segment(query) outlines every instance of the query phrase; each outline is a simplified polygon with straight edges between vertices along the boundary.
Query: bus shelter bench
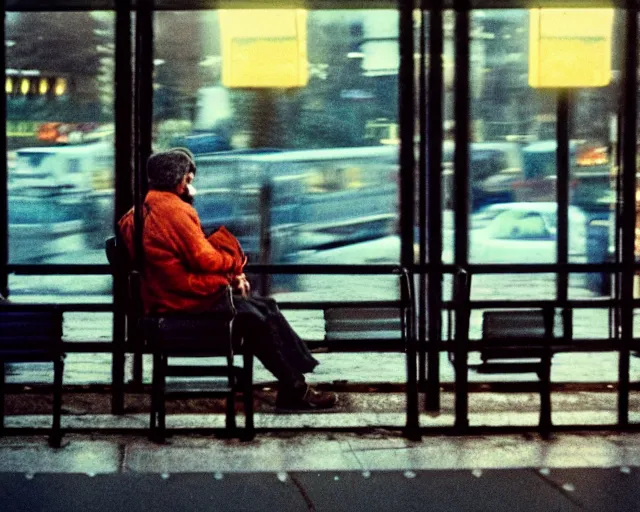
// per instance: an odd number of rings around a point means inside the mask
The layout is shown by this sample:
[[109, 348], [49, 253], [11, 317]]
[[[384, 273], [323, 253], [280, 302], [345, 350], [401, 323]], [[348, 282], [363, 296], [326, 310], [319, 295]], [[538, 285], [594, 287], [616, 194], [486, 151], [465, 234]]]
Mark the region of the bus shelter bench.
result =
[[363, 351], [378, 352], [404, 352], [406, 348], [407, 336], [405, 320], [405, 316], [399, 304], [390, 304], [386, 306], [382, 305], [367, 307], [352, 306], [334, 307], [323, 309], [325, 331], [324, 348], [349, 352], [359, 352]]
[[0, 306], [0, 433], [4, 430], [5, 409], [4, 405], [5, 393], [5, 364], [52, 363], [54, 372], [53, 385], [53, 415], [52, 426], [49, 438], [49, 444], [53, 447], [60, 447], [62, 438], [61, 423], [62, 389], [64, 365], [64, 354], [62, 340], [62, 326], [63, 318], [61, 309], [49, 307], [45, 309], [34, 306], [9, 304]]
[[536, 373], [539, 381], [540, 404], [539, 429], [543, 437], [547, 437], [551, 427], [551, 387], [550, 380], [555, 311], [553, 307], [508, 309], [483, 311], [482, 336], [480, 340], [469, 340], [471, 274], [465, 269], [459, 268], [454, 275], [453, 286], [453, 298], [456, 319], [453, 349], [450, 359], [454, 365], [456, 373], [456, 387], [460, 381], [467, 390], [468, 352], [479, 352], [482, 363], [471, 367], [479, 373], [496, 374]]
[[[243, 366], [239, 366], [234, 363], [233, 323], [236, 315], [231, 287], [227, 287], [219, 308], [214, 311], [205, 313], [178, 313], [142, 314], [136, 293], [138, 277], [124, 245], [116, 236], [106, 241], [107, 255], [115, 276], [128, 276], [129, 286], [124, 288], [128, 292], [118, 297], [126, 304], [125, 311], [129, 325], [127, 337], [130, 347], [139, 352], [153, 354], [153, 365], [150, 422], [150, 439], [163, 443], [166, 438], [166, 401], [194, 398], [209, 398], [222, 397], [226, 399], [225, 425], [228, 434], [238, 433], [242, 439], [251, 440], [254, 436], [253, 401], [253, 353], [242, 345]], [[242, 392], [244, 401], [245, 429], [237, 432], [235, 398], [237, 392]], [[182, 364], [177, 358], [197, 360], [203, 364]], [[211, 380], [214, 377], [223, 377], [223, 382]], [[203, 358], [212, 359], [218, 362], [202, 362]]]
[[[165, 405], [167, 401], [195, 398], [225, 398], [226, 405], [225, 424], [228, 434], [236, 434], [236, 393], [242, 393], [244, 405], [245, 424], [238, 436], [244, 440], [251, 440], [254, 436], [253, 399], [253, 353], [249, 350], [242, 350], [242, 367], [234, 363], [233, 323], [236, 313], [231, 302], [228, 309], [205, 313], [177, 313], [158, 315], [147, 315], [143, 317], [145, 342], [153, 357], [151, 424], [152, 438], [159, 442], [164, 442], [166, 435], [166, 410]], [[222, 363], [185, 364], [184, 359], [200, 362], [203, 358], [223, 359]], [[227, 300], [232, 301], [231, 290], [227, 289]]]
[[482, 363], [475, 368], [479, 373], [535, 373], [539, 379], [540, 409], [539, 427], [544, 434], [548, 434], [551, 424], [551, 368], [555, 310], [551, 307], [545, 308], [501, 310], [497, 311], [487, 311], [483, 312], [482, 340], [473, 342], [474, 347], [479, 350]]
[[323, 301], [307, 302], [280, 302], [279, 307], [284, 310], [291, 309], [314, 310], [322, 311], [325, 335], [323, 339], [308, 339], [304, 341], [311, 351], [317, 353], [355, 353], [394, 352], [405, 354], [407, 369], [406, 381], [407, 415], [406, 436], [412, 439], [419, 439], [418, 410], [417, 358], [415, 344], [415, 332], [412, 301], [409, 296], [409, 301], [395, 300], [384, 301], [336, 302]]
[[482, 335], [480, 351], [481, 364], [475, 369], [479, 372], [488, 373], [512, 373], [535, 372], [542, 379], [545, 372], [545, 366], [551, 364], [551, 343], [553, 336], [554, 308], [537, 308], [527, 310], [523, 309], [492, 311], [483, 312]]

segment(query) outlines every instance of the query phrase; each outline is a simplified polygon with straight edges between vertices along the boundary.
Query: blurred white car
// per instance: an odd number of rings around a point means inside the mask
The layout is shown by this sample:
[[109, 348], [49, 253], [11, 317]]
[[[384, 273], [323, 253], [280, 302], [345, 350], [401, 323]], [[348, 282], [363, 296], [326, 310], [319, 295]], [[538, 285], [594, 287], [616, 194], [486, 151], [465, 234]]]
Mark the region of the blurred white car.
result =
[[[475, 264], [484, 263], [556, 263], [557, 204], [553, 203], [503, 203], [486, 207], [470, 218], [469, 242], [470, 262]], [[297, 258], [297, 263], [358, 264], [398, 263], [400, 256], [400, 241], [396, 235], [322, 251], [302, 251]], [[580, 208], [569, 206], [569, 261], [577, 263], [586, 262], [586, 226], [587, 218]], [[449, 212], [445, 212], [443, 219], [443, 262], [452, 264], [455, 239], [453, 225], [453, 218]], [[415, 254], [418, 255], [418, 246], [416, 242]]]
[[[484, 209], [474, 216], [473, 225], [470, 235], [470, 263], [553, 263], [557, 261], [556, 243], [557, 229], [557, 204], [549, 202], [524, 202], [522, 203], [507, 203], [492, 205]], [[569, 262], [586, 262], [587, 237], [586, 232], [587, 217], [579, 207], [569, 206], [569, 227], [568, 232]]]

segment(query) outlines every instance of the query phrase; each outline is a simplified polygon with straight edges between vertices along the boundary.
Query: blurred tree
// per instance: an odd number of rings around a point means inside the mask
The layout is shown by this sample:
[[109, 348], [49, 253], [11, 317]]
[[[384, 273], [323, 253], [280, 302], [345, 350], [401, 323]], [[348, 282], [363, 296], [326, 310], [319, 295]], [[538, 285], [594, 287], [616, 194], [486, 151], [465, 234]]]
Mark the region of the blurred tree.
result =
[[312, 13], [308, 20], [308, 39], [309, 81], [306, 87], [297, 89], [266, 92], [235, 90], [232, 96], [235, 114], [235, 131], [244, 131], [255, 134], [252, 147], [278, 147], [294, 149], [305, 149], [358, 146], [365, 145], [364, 130], [366, 121], [387, 116], [396, 117], [396, 88], [383, 78], [364, 76], [361, 67], [361, 59], [352, 57], [357, 51], [358, 31], [353, 29], [358, 16], [345, 19], [316, 16]]
[[[14, 109], [22, 115], [43, 119], [51, 110], [58, 112], [55, 120], [72, 121], [98, 121], [102, 115], [101, 102], [101, 89], [98, 78], [104, 63], [101, 58], [113, 58], [112, 52], [114, 35], [112, 22], [106, 17], [95, 17], [89, 12], [24, 12], [8, 14], [6, 20], [6, 45], [7, 68], [36, 71], [44, 75], [67, 77], [69, 90], [68, 97], [52, 102], [25, 101], [21, 109], [19, 98]], [[10, 103], [9, 115], [13, 109]]]
[[154, 86], [154, 115], [156, 120], [173, 119], [183, 119], [194, 120], [196, 95], [199, 88], [216, 84], [216, 77], [211, 67], [203, 65], [208, 51], [216, 51], [219, 56], [219, 34], [217, 17], [200, 11], [164, 12], [155, 13], [154, 36], [154, 63], [155, 67]]

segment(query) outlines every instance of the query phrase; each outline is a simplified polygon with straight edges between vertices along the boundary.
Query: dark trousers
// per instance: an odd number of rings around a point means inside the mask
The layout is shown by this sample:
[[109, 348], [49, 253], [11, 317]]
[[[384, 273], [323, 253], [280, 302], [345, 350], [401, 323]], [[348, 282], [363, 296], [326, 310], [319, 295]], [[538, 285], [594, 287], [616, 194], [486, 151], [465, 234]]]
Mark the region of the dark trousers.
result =
[[312, 355], [304, 342], [292, 328], [277, 306], [276, 301], [271, 298], [234, 296], [234, 304], [237, 311], [237, 315], [234, 321], [234, 337], [237, 343], [242, 339], [245, 345], [251, 350], [258, 359], [278, 380], [281, 385], [287, 387], [299, 385], [305, 381], [303, 374], [311, 372], [319, 363]]

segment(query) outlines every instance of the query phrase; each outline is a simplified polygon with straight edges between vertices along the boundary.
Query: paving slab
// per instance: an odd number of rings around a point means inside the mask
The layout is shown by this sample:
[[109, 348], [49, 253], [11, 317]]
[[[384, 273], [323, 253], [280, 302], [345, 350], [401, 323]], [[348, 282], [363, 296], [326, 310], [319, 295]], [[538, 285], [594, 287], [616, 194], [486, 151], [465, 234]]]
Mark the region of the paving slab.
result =
[[0, 446], [0, 472], [19, 472], [32, 473], [36, 472], [49, 473], [90, 473], [95, 474], [119, 472], [121, 463], [121, 446], [117, 443], [107, 441], [87, 440], [80, 440], [66, 441], [64, 447], [60, 449], [53, 449], [49, 447], [44, 439], [17, 439], [5, 438]]
[[333, 469], [338, 470], [353, 470], [362, 469], [358, 459], [345, 442], [318, 437], [299, 436], [281, 439], [277, 437], [259, 438], [252, 442], [227, 441], [222, 443], [215, 443], [208, 447], [181, 446], [180, 443], [174, 444], [170, 438], [168, 446], [133, 445], [126, 448], [124, 463], [125, 470], [138, 472], [203, 471], [233, 472], [254, 471], [284, 471]]
[[[236, 474], [217, 473], [147, 474], [128, 473], [90, 476], [69, 474], [43, 475], [0, 474], [0, 497], [5, 512], [42, 512], [111, 511], [115, 510], [167, 512], [217, 510], [269, 511], [328, 511], [333, 512], [361, 510], [374, 511], [404, 510], [409, 511], [466, 511], [489, 510], [499, 512], [516, 510], [525, 512], [582, 510], [580, 498], [566, 491], [534, 470], [489, 470], [485, 471], [450, 471], [400, 472], [336, 471], [276, 473], [263, 472]], [[631, 487], [623, 487], [608, 474], [603, 474], [599, 482], [601, 492], [615, 492], [620, 489], [633, 493]], [[618, 503], [633, 504], [626, 494]]]
[[640, 510], [640, 472], [637, 468], [624, 467], [613, 469], [598, 469], [588, 468], [576, 469], [572, 468], [562, 469], [555, 469], [540, 472], [543, 477], [552, 483], [585, 510], [604, 512], [635, 511]]
[[579, 509], [570, 499], [529, 470], [504, 471], [442, 471], [408, 472], [316, 473], [296, 473], [293, 477], [300, 483], [314, 510], [335, 512], [361, 510], [384, 511], [392, 510], [421, 511], [476, 511], [480, 510], [501, 511], [570, 511]]
[[241, 474], [221, 475], [203, 474], [155, 474], [151, 475], [137, 474], [102, 475], [93, 476], [61, 474], [57, 475], [38, 475], [27, 477], [17, 474], [0, 474], [0, 497], [3, 512], [110, 512], [119, 511], [190, 512], [240, 510], [249, 512], [254, 511], [274, 510], [286, 512], [307, 510], [305, 502], [298, 488], [290, 481], [280, 481], [275, 474]]

